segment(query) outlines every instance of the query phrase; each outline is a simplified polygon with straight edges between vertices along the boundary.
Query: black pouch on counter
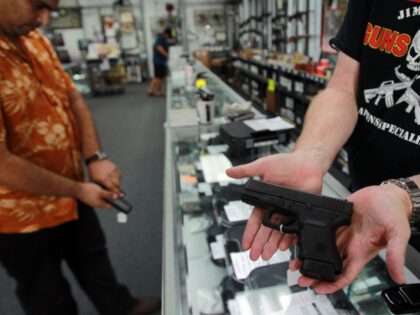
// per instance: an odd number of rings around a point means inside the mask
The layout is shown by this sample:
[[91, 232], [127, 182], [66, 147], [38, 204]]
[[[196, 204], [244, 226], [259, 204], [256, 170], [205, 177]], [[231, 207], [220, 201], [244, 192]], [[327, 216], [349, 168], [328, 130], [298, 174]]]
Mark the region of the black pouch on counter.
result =
[[219, 285], [224, 306], [225, 310], [228, 310], [228, 300], [232, 299], [235, 297], [236, 293], [241, 292], [244, 290], [244, 285], [233, 280], [230, 276], [226, 276]]
[[288, 142], [290, 138], [290, 132], [293, 128], [289, 129], [273, 131], [268, 130], [256, 131], [247, 125], [242, 121], [221, 125], [219, 131], [221, 137], [226, 144], [228, 144], [230, 151], [241, 152], [255, 147], [276, 144], [280, 144]]
[[246, 224], [240, 224], [242, 225], [237, 225], [230, 228], [226, 230], [224, 234], [225, 240], [225, 250], [226, 256], [225, 260], [231, 275], [231, 278], [236, 282], [243, 286], [244, 280], [237, 279], [234, 273], [233, 268], [232, 262], [230, 256], [231, 253], [236, 252], [240, 252], [244, 251], [242, 247], [242, 237], [245, 230]]
[[[207, 231], [207, 238], [206, 236], [208, 246], [211, 253], [211, 246], [210, 244], [217, 241], [216, 236], [220, 234], [223, 234], [225, 230], [220, 226], [216, 223], [214, 225], [210, 227]], [[211, 260], [215, 265], [220, 266], [226, 266], [226, 264], [225, 259], [216, 259], [212, 256], [211, 255]]]
[[[281, 262], [283, 263], [274, 264], [261, 267], [254, 269], [245, 280], [245, 287], [250, 290], [254, 289], [258, 289], [268, 287], [279, 285], [283, 285], [287, 286], [287, 271], [289, 268], [289, 262]], [[302, 288], [296, 285], [291, 287], [291, 291], [292, 293], [306, 290], [306, 288]]]

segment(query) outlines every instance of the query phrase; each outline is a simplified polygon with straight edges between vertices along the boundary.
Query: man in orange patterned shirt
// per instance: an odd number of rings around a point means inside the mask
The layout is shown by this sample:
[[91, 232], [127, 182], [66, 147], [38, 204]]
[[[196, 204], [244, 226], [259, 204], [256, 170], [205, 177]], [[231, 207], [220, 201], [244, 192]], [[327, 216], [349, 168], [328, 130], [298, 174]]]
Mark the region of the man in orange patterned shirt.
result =
[[[110, 208], [103, 198], [116, 199], [119, 195], [120, 173], [117, 167], [102, 155], [92, 115], [81, 96], [62, 67], [48, 40], [37, 29], [41, 24], [48, 25], [51, 11], [58, 6], [58, 0], [0, 0], [0, 261], [7, 271], [17, 282], [16, 292], [26, 314], [77, 314], [77, 309], [68, 284], [61, 272], [61, 263], [65, 259], [81, 285], [101, 314], [146, 314], [159, 308], [159, 300], [155, 298], [134, 299], [126, 288], [117, 282], [107, 254], [104, 235], [92, 207]], [[90, 179], [104, 185], [108, 190], [84, 180], [82, 158], [87, 162]]]

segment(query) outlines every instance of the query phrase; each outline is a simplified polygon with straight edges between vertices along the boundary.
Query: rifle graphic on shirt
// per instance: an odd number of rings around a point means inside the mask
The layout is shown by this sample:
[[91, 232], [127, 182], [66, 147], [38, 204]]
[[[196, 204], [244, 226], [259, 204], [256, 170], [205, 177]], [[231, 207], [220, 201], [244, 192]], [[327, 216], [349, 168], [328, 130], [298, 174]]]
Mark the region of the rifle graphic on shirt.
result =
[[370, 103], [371, 100], [376, 97], [374, 104], [378, 105], [381, 100], [385, 97], [385, 103], [387, 108], [394, 106], [394, 91], [397, 91], [409, 88], [413, 84], [414, 80], [396, 83], [392, 80], [384, 81], [378, 88], [368, 89], [364, 91], [364, 94], [366, 103]]

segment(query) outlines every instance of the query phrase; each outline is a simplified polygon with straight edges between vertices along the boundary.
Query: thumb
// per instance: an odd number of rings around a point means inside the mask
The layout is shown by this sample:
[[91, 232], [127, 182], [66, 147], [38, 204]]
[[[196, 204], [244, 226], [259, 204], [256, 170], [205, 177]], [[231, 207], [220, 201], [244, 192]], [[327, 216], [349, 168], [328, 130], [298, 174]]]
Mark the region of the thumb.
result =
[[404, 274], [404, 270], [406, 250], [410, 236], [409, 228], [402, 230], [395, 234], [388, 242], [386, 253], [386, 264], [389, 272], [394, 281], [400, 284], [404, 283], [405, 279]]
[[259, 165], [258, 160], [253, 162], [230, 168], [226, 170], [226, 173], [229, 177], [236, 178], [252, 177], [257, 175], [261, 175], [261, 170]]

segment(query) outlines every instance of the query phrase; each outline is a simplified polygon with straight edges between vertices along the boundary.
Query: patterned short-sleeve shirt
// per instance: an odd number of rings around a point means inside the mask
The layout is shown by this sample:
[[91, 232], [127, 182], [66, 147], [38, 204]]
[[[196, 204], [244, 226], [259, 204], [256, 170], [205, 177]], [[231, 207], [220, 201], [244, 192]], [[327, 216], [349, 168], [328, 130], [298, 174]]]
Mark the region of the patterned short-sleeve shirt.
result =
[[[69, 102], [69, 95], [75, 88], [71, 80], [63, 68], [49, 41], [37, 30], [19, 38], [20, 49], [5, 37], [0, 36], [0, 142], [5, 142], [11, 153], [58, 174], [79, 181], [83, 181], [83, 170], [78, 130]], [[65, 222], [77, 219], [77, 201], [72, 198], [37, 195], [21, 191], [16, 191], [0, 186], [0, 233], [27, 233], [37, 231], [44, 228], [57, 226]]]

